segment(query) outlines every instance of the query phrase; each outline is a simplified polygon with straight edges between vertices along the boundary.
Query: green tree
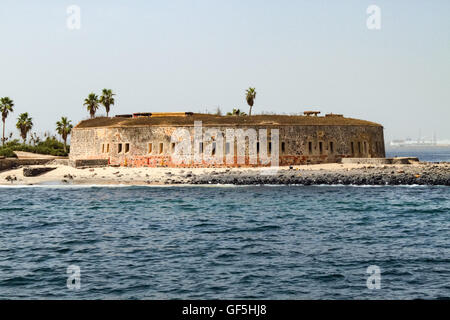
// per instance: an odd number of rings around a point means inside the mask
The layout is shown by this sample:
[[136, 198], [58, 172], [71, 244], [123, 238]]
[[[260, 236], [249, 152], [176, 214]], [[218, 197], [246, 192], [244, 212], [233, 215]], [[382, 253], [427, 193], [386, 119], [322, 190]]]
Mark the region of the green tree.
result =
[[106, 109], [107, 117], [109, 116], [110, 106], [113, 105], [114, 105], [115, 101], [113, 96], [115, 96], [111, 89], [103, 89], [102, 92], [102, 94], [99, 101], [105, 108]]
[[56, 122], [56, 130], [59, 135], [61, 135], [62, 138], [64, 142], [64, 152], [67, 152], [67, 139], [69, 134], [70, 134], [73, 127], [70, 120], [67, 119], [67, 117], [61, 117], [61, 120]]
[[0, 111], [2, 115], [3, 128], [2, 143], [3, 147], [4, 145], [6, 140], [5, 135], [5, 122], [7, 117], [10, 112], [13, 112], [13, 108], [14, 104], [12, 100], [8, 97], [2, 97], [4, 98], [0, 98]]
[[27, 112], [20, 114], [17, 120], [16, 127], [18, 130], [19, 128], [20, 134], [25, 144], [28, 132], [32, 129], [33, 125], [32, 118], [30, 118]]
[[244, 112], [241, 112], [240, 109], [233, 108], [233, 111], [232, 112], [228, 112], [227, 115], [228, 116], [244, 116], [248, 115]]
[[249, 116], [251, 116], [252, 108], [254, 104], [254, 101], [256, 97], [256, 93], [255, 88], [251, 88], [250, 86], [250, 88], [246, 90], [246, 100], [247, 102], [250, 107], [249, 112]]
[[99, 103], [98, 96], [94, 93], [90, 93], [86, 99], [84, 100], [84, 104], [82, 105], [86, 106], [90, 114], [90, 117], [93, 118], [95, 117], [95, 114], [99, 107]]

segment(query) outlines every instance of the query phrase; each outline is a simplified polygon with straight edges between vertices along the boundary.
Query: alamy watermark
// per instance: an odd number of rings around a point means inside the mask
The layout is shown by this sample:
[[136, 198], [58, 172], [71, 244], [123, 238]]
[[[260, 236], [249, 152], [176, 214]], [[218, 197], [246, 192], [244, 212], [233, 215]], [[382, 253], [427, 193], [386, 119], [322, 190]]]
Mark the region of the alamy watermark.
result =
[[367, 8], [366, 13], [369, 15], [366, 21], [366, 25], [369, 30], [380, 30], [381, 28], [381, 9], [379, 6], [375, 5], [371, 5]]
[[204, 130], [202, 125], [202, 121], [195, 121], [194, 124], [193, 136], [187, 128], [177, 128], [171, 136], [171, 142], [174, 146], [174, 152], [172, 158], [173, 162], [178, 165], [224, 165], [256, 165], [270, 167], [271, 171], [266, 169], [263, 173], [269, 174], [279, 167], [280, 146], [279, 139], [279, 129], [273, 128], [269, 130], [265, 128], [261, 128], [257, 130], [253, 128], [241, 129], [243, 128], [230, 128], [222, 129], [214, 127], [208, 127]]
[[381, 289], [381, 271], [380, 267], [375, 265], [372, 265], [367, 268], [366, 273], [370, 275], [367, 279], [366, 284], [368, 289], [372, 290], [377, 289]]
[[67, 288], [70, 290], [79, 290], [81, 287], [81, 270], [79, 266], [75, 265], [71, 265], [67, 267], [66, 273], [69, 275], [67, 279]]
[[81, 9], [79, 6], [75, 5], [71, 5], [67, 7], [66, 12], [67, 14], [66, 25], [69, 30], [77, 30], [81, 29]]

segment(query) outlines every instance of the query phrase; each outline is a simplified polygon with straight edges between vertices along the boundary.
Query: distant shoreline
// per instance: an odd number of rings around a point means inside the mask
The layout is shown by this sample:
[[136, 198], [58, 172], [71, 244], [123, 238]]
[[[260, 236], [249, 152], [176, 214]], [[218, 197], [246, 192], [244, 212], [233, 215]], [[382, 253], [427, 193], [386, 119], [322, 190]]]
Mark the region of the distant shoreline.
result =
[[406, 149], [410, 150], [419, 149], [423, 150], [424, 149], [450, 149], [450, 145], [398, 145], [396, 146], [386, 145], [386, 150], [399, 149]]

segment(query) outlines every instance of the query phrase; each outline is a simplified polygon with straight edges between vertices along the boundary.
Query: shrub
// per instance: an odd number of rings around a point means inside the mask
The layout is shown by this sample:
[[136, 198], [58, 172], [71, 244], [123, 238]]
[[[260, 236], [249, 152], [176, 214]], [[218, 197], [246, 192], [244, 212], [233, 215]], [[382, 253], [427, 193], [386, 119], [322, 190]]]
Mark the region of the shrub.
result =
[[[68, 152], [64, 152], [64, 147], [63, 143], [58, 141], [55, 137], [48, 137], [43, 141], [41, 141], [34, 146], [20, 143], [17, 139], [11, 141], [5, 144], [5, 147], [2, 149], [7, 149], [11, 151], [20, 151], [57, 156], [67, 156]], [[67, 149], [69, 151], [69, 145]]]
[[9, 158], [15, 158], [17, 157], [12, 149], [7, 147], [0, 147], [0, 156], [3, 156]]

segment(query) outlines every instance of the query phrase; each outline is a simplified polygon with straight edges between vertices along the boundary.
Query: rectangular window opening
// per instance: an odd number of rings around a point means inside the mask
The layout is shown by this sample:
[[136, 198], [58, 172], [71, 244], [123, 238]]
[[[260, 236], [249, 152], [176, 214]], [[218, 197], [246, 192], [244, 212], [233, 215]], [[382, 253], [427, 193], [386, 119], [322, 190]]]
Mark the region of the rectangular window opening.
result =
[[106, 152], [109, 153], [110, 151], [110, 147], [109, 142], [107, 145]]
[[323, 152], [323, 142], [319, 142], [319, 151], [321, 155]]
[[212, 145], [212, 155], [215, 155], [216, 153], [216, 142], [213, 142]]
[[230, 143], [228, 142], [226, 142], [225, 147], [225, 153], [228, 154], [230, 153]]
[[102, 153], [105, 153], [105, 144], [102, 144]]
[[312, 142], [308, 142], [308, 148], [310, 155], [312, 152]]
[[354, 142], [351, 142], [351, 154], [354, 155]]
[[361, 142], [358, 142], [358, 153], [361, 153]]
[[128, 153], [130, 150], [130, 145], [131, 144], [127, 143], [125, 145], [125, 153]]
[[148, 153], [151, 154], [152, 152], [152, 143], [148, 143]]
[[330, 152], [333, 153], [334, 153], [334, 142], [331, 141], [329, 147], [330, 145]]
[[123, 146], [120, 142], [118, 145], [118, 153], [122, 153], [122, 150]]
[[285, 153], [285, 142], [282, 142], [281, 145], [281, 149], [282, 153]]
[[163, 143], [159, 143], [159, 154], [162, 154], [164, 150], [164, 144]]
[[171, 143], [171, 152], [173, 153], [175, 150], [175, 143]]

